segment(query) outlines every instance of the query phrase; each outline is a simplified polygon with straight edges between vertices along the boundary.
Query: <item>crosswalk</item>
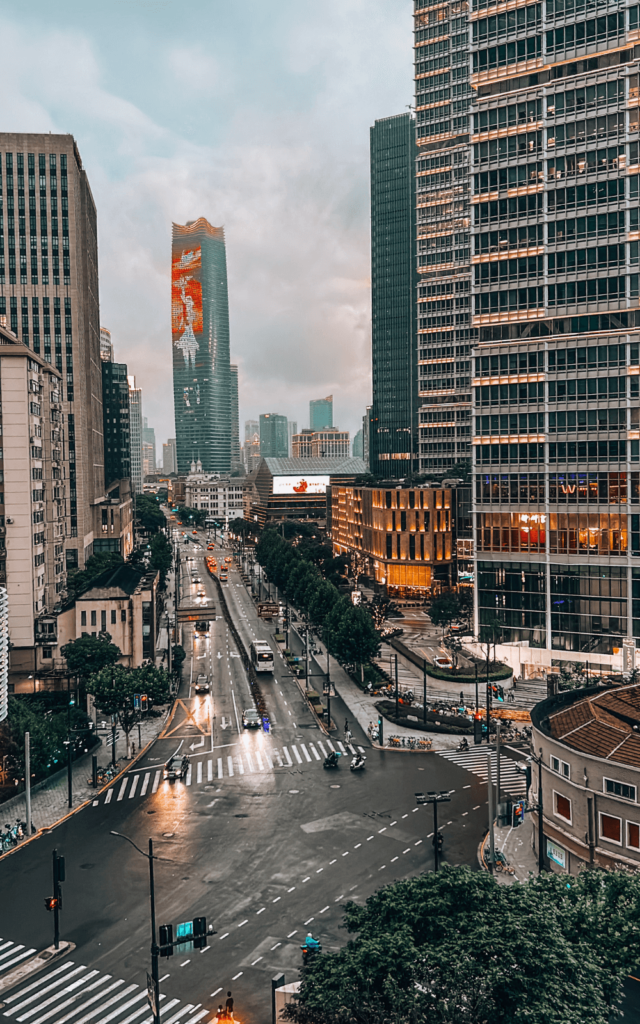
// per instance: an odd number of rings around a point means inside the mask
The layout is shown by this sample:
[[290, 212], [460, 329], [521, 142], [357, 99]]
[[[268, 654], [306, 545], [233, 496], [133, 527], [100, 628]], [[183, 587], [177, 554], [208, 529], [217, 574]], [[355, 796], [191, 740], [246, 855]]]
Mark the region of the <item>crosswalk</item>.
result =
[[[487, 758], [488, 750], [486, 746], [480, 746], [466, 751], [438, 751], [439, 756], [451, 761], [477, 776], [486, 784], [488, 776], [488, 767]], [[500, 755], [500, 780], [501, 790], [518, 797], [525, 796], [526, 783], [525, 776], [516, 769], [514, 761], [510, 758]], [[495, 749], [491, 753], [491, 769], [493, 784], [497, 783], [497, 759]]]
[[[65, 960], [51, 970], [37, 975], [35, 981], [28, 980], [2, 997], [0, 1021], [22, 1024], [100, 1024], [152, 1024], [153, 1019], [147, 998], [146, 984], [132, 983], [70, 960]], [[209, 1024], [216, 1019], [215, 1013], [201, 1004], [187, 1003], [161, 992], [160, 1015], [162, 1024]], [[34, 950], [0, 938], [0, 981], [6, 970], [33, 954]]]
[[[207, 785], [222, 780], [292, 768], [303, 767], [309, 764], [316, 766], [331, 752], [337, 750], [345, 756], [364, 752], [364, 748], [336, 741], [335, 746], [329, 739], [323, 741], [290, 743], [280, 749], [264, 746], [260, 748], [242, 749], [240, 744], [233, 753], [215, 757], [193, 758], [184, 781], [185, 786]], [[119, 779], [99, 797], [93, 801], [94, 806], [145, 797], [156, 793], [163, 779], [163, 767], [139, 770], [129, 773]]]

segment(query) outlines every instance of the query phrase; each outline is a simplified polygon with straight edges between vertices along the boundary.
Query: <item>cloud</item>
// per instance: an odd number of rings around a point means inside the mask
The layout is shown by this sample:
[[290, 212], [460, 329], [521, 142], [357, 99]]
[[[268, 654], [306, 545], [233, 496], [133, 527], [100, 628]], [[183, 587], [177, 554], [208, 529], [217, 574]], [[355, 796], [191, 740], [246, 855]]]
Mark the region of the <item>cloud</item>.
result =
[[239, 365], [241, 420], [274, 410], [307, 425], [309, 399], [333, 392], [336, 423], [355, 432], [370, 396], [369, 127], [375, 118], [401, 112], [411, 100], [411, 6], [407, 0], [327, 0], [318, 6], [283, 0], [268, 12], [254, 0], [241, 6], [210, 0], [184, 5], [89, 5], [63, 0], [53, 8], [39, 0], [29, 14], [0, 6], [0, 30], [3, 40], [3, 91], [0, 100], [2, 130], [72, 132], [77, 140], [98, 207], [101, 319], [112, 331], [117, 358], [127, 362], [143, 391], [144, 410], [160, 442], [173, 435], [169, 292], [170, 224], [202, 216], [226, 228], [232, 355]]

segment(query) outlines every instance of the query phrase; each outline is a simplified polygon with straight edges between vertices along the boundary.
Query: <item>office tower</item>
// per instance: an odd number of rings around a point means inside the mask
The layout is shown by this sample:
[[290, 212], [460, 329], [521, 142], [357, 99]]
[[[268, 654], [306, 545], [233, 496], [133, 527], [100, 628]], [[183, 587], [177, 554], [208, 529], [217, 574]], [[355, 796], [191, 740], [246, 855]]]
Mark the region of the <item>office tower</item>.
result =
[[153, 474], [156, 470], [156, 444], [154, 428], [149, 428], [147, 417], [143, 417], [142, 441], [144, 446], [148, 446], [149, 449], [146, 456], [148, 467], [146, 473]]
[[106, 360], [102, 365], [105, 472], [105, 483], [107, 488], [115, 481], [130, 477], [131, 471], [130, 427], [129, 390], [126, 365]]
[[246, 439], [243, 449], [243, 456], [246, 473], [250, 473], [257, 468], [260, 462], [260, 434], [255, 432], [252, 436]]
[[166, 474], [177, 474], [176, 440], [175, 439], [169, 439], [163, 446], [163, 472]]
[[350, 447], [349, 432], [340, 431], [335, 427], [322, 431], [316, 431], [309, 429], [303, 429], [301, 433], [292, 436], [292, 458], [350, 458]]
[[315, 430], [322, 430], [333, 426], [333, 396], [331, 395], [323, 399], [314, 400], [310, 401], [310, 429]]
[[372, 420], [373, 410], [372, 406], [367, 406], [362, 421], [363, 443], [363, 460], [370, 470], [372, 462], [371, 457], [371, 446]]
[[470, 325], [470, 261], [469, 140], [468, 109], [470, 96], [467, 16], [468, 0], [457, 0], [445, 7], [416, 2], [415, 20], [416, 130], [418, 153], [416, 164], [417, 314], [420, 411], [420, 470], [445, 472], [454, 463], [470, 458], [470, 352], [476, 336]]
[[93, 548], [93, 505], [104, 495], [103, 417], [101, 392], [99, 296], [96, 210], [76, 143], [72, 135], [0, 133], [0, 186], [7, 213], [4, 226], [0, 224], [0, 316], [7, 316], [7, 325], [20, 340], [63, 374], [62, 387], [65, 439], [69, 452], [68, 509], [70, 516], [70, 533], [64, 542], [70, 563], [82, 566]]
[[6, 718], [8, 713], [8, 682], [9, 660], [9, 630], [8, 607], [8, 595], [5, 587], [0, 587], [0, 722]]
[[297, 421], [288, 421], [287, 425], [288, 431], [288, 453], [291, 458], [292, 455], [292, 440], [294, 435], [297, 434]]
[[239, 401], [238, 368], [236, 364], [230, 366], [230, 383], [231, 405], [230, 411], [231, 417], [231, 470], [234, 472], [243, 472], [244, 469], [241, 455], [239, 421]]
[[378, 477], [403, 477], [418, 467], [418, 375], [415, 318], [416, 313], [415, 202], [416, 164], [415, 121], [409, 112], [377, 121], [370, 130], [372, 350], [372, 390], [371, 470]]
[[272, 413], [260, 415], [260, 454], [262, 458], [271, 457], [275, 458], [288, 457], [288, 436], [287, 417]]
[[480, 627], [495, 628], [502, 642], [521, 643], [520, 662], [528, 673], [580, 660], [594, 670], [622, 668], [622, 649], [640, 636], [636, 597], [640, 591], [639, 468], [638, 141], [638, 9], [615, 1], [593, 17], [594, 5], [580, 0], [547, 0], [495, 17], [483, 6], [473, 20], [472, 69], [477, 98], [473, 114], [474, 324], [479, 330], [474, 377], [474, 421], [477, 621]]
[[0, 583], [8, 592], [12, 674], [32, 672], [45, 661], [52, 665], [51, 644], [55, 644], [55, 611], [64, 598], [67, 567], [75, 567], [74, 558], [65, 557], [65, 543], [70, 534], [69, 491], [69, 459], [63, 437], [62, 374], [0, 324], [0, 425], [3, 455], [0, 491], [2, 542], [0, 553]]
[[255, 420], [247, 420], [244, 424], [244, 438], [245, 442], [251, 438], [256, 434], [259, 434], [259, 422]]
[[103, 362], [112, 362], [114, 353], [111, 337], [111, 332], [107, 329], [101, 326], [100, 331], [100, 357]]
[[130, 453], [131, 467], [130, 476], [132, 493], [141, 494], [143, 489], [143, 428], [142, 405], [142, 390], [135, 387], [135, 376], [128, 375], [129, 395], [130, 437]]
[[231, 418], [231, 386], [226, 255], [224, 229], [213, 227], [204, 217], [183, 226], [174, 223], [172, 246], [172, 327], [174, 399], [178, 469], [180, 473], [188, 472], [191, 462], [200, 459], [205, 472], [230, 472], [232, 435]]
[[363, 432], [361, 427], [353, 437], [352, 448], [352, 457], [357, 458], [363, 458], [364, 449], [363, 440]]

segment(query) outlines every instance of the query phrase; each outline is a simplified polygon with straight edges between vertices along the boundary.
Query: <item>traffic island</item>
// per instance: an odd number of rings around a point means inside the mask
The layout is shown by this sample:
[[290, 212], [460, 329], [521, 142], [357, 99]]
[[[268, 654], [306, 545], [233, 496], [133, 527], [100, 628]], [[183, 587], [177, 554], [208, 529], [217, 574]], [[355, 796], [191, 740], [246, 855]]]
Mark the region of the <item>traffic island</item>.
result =
[[422, 709], [417, 709], [409, 705], [398, 702], [398, 712], [396, 716], [396, 703], [392, 700], [384, 700], [376, 703], [375, 708], [387, 721], [395, 726], [400, 726], [414, 730], [461, 735], [471, 735], [473, 731], [473, 722], [463, 716], [457, 715], [446, 716], [439, 712], [427, 711], [425, 715]]

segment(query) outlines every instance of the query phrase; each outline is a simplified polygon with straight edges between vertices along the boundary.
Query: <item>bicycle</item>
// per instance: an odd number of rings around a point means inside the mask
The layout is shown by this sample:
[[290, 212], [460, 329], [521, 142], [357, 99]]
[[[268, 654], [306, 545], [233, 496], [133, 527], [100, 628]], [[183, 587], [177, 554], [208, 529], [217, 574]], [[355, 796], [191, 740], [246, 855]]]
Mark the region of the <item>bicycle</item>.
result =
[[400, 738], [397, 736], [390, 736], [387, 744], [391, 747], [400, 747], [401, 743], [400, 742]]

